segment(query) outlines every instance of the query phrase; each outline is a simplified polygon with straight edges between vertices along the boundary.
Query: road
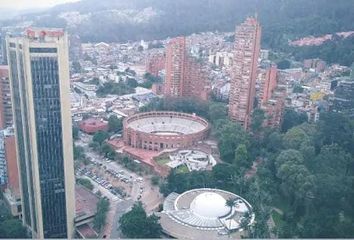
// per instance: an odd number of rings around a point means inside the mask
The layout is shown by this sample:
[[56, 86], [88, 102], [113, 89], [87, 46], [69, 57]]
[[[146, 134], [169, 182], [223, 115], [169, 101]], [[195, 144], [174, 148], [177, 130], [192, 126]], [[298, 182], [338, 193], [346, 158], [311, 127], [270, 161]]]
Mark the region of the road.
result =
[[122, 215], [127, 212], [131, 209], [134, 203], [135, 202], [131, 199], [127, 200], [124, 200], [120, 202], [117, 206], [115, 213], [114, 218], [112, 222], [114, 223], [111, 229], [110, 238], [115, 239], [124, 237], [119, 229], [119, 220]]
[[[148, 214], [150, 214], [155, 210], [156, 210], [163, 200], [163, 196], [159, 192], [159, 187], [151, 185], [150, 176], [144, 176], [142, 177], [118, 164], [117, 162], [109, 162], [105, 161], [104, 157], [93, 151], [89, 146], [89, 144], [92, 140], [92, 136], [86, 134], [80, 133], [80, 140], [76, 141], [75, 144], [84, 148], [87, 157], [92, 158], [90, 159], [103, 165], [94, 167], [98, 169], [114, 170], [115, 172], [124, 171], [124, 175], [125, 175], [134, 181], [127, 183], [119, 183], [122, 184], [126, 184], [125, 187], [129, 196], [127, 199], [120, 199], [105, 188], [91, 179], [90, 179], [96, 189], [102, 191], [100, 192], [110, 200], [110, 211], [108, 212], [106, 221], [107, 223], [101, 236], [107, 238], [116, 238], [121, 237], [121, 233], [118, 230], [118, 220], [124, 213], [130, 210], [134, 203], [136, 201], [140, 200]], [[143, 178], [143, 181], [135, 181], [139, 178]], [[112, 177], [106, 176], [106, 180]]]

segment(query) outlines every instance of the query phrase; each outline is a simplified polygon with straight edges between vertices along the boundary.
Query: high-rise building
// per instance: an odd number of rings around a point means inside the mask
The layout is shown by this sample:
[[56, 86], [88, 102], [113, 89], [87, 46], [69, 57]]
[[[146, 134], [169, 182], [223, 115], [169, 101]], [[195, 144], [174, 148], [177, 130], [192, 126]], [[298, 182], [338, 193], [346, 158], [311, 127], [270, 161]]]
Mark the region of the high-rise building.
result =
[[178, 97], [183, 95], [183, 81], [185, 73], [186, 53], [186, 37], [178, 37], [171, 40], [168, 45], [166, 51], [166, 61], [165, 66], [166, 70], [165, 81], [165, 88], [164, 86], [165, 95], [170, 96]]
[[1, 30], [0, 31], [0, 64], [6, 65], [7, 63], [6, 44], [5, 37], [5, 31]]
[[186, 37], [178, 37], [171, 40], [167, 46], [165, 67], [166, 71], [164, 87], [164, 92], [165, 96], [178, 97], [193, 97], [198, 98], [203, 100], [207, 100], [208, 94], [210, 90], [204, 73], [200, 64], [192, 57], [188, 55], [186, 48]]
[[9, 176], [10, 174], [12, 185], [16, 186], [16, 182], [15, 175], [17, 171], [17, 167], [16, 169], [10, 169], [8, 168], [13, 166], [12, 163], [17, 160], [16, 159], [16, 154], [14, 142], [14, 137], [13, 132], [11, 128], [8, 129], [0, 130], [0, 185], [6, 187], [9, 182]]
[[346, 113], [352, 118], [354, 118], [354, 78], [352, 79], [351, 77], [347, 77], [342, 79], [334, 92], [334, 96], [330, 98], [331, 106], [331, 110], [335, 112], [342, 112]]
[[5, 129], [3, 128], [11, 127], [13, 124], [12, 108], [11, 97], [11, 92], [10, 88], [9, 75], [8, 66], [4, 65], [0, 65], [0, 129]]
[[247, 18], [245, 22], [236, 27], [235, 40], [235, 46], [231, 81], [229, 99], [229, 116], [231, 120], [238, 122], [246, 128], [249, 126], [254, 105], [255, 93], [255, 86], [257, 75], [258, 59], [260, 50], [261, 28], [256, 18]]
[[266, 69], [260, 69], [259, 72], [259, 82], [260, 92], [259, 96], [261, 104], [263, 104], [267, 102], [272, 96], [272, 94], [277, 85], [277, 74], [278, 70], [276, 65], [272, 65]]
[[159, 72], [165, 68], [165, 56], [162, 54], [155, 54], [157, 55], [150, 56], [146, 62], [146, 72], [147, 72], [155, 76], [159, 76]]
[[4, 132], [2, 131], [0, 131], [0, 185], [2, 188], [6, 187], [8, 177], [7, 174], [7, 166], [5, 150], [5, 139]]
[[14, 133], [14, 129], [11, 127], [0, 131], [0, 149], [1, 154], [0, 161], [0, 165], [2, 166], [6, 165], [6, 169], [0, 169], [1, 175], [6, 176], [6, 188], [4, 194], [4, 198], [9, 207], [10, 211], [13, 216], [17, 216], [21, 214], [21, 197], [19, 185], [19, 175], [17, 162], [16, 151], [16, 146]]
[[71, 238], [73, 233], [75, 206], [73, 155], [71, 115], [70, 110], [70, 90], [67, 34], [61, 29], [28, 29], [22, 36], [7, 38], [7, 49], [12, 97], [16, 140], [16, 149], [19, 167], [20, 184], [22, 200], [22, 215], [23, 223], [29, 228], [34, 238]]

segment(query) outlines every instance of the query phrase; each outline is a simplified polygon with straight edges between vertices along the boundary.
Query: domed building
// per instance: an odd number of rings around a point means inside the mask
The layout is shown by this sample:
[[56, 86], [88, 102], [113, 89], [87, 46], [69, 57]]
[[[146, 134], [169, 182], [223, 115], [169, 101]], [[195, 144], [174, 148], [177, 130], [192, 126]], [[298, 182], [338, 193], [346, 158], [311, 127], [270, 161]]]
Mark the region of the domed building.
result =
[[160, 222], [164, 232], [170, 236], [177, 238], [192, 239], [227, 239], [230, 235], [234, 238], [240, 238], [245, 226], [251, 226], [254, 222], [255, 216], [252, 210], [252, 206], [243, 198], [233, 193], [217, 189], [202, 188], [188, 191], [181, 194], [173, 193], [167, 196], [163, 205], [163, 210], [160, 217]]

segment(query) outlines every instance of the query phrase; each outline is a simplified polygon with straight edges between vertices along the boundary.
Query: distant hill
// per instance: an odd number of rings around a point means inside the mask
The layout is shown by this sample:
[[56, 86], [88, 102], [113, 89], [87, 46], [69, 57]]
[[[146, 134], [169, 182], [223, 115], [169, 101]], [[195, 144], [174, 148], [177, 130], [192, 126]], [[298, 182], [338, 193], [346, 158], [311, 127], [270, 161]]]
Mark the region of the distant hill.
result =
[[194, 32], [209, 31], [233, 31], [236, 25], [249, 16], [254, 15], [256, 11], [264, 30], [262, 39], [264, 46], [279, 48], [286, 47], [289, 40], [310, 35], [321, 35], [336, 32], [353, 30], [354, 14], [354, 1], [344, 0], [222, 0], [116, 0], [82, 0], [82, 1], [60, 5], [42, 13], [23, 16], [22, 20], [33, 20], [35, 25], [39, 26], [60, 27], [65, 27], [71, 32], [78, 33], [84, 41], [103, 41], [107, 42], [137, 40], [143, 39], [147, 40], [164, 38], [190, 34]]

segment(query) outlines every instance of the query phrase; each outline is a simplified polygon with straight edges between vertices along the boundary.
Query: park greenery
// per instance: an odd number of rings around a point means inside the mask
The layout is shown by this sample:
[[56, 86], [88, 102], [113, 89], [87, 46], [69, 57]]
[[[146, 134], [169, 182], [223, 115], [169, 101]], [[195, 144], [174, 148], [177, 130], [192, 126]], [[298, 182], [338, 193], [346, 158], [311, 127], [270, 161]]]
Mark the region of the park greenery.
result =
[[77, 126], [73, 126], [72, 129], [72, 135], [74, 140], [78, 140], [80, 138], [79, 135], [79, 127]]
[[[344, 114], [331, 112], [321, 113], [319, 122], [308, 124], [306, 115], [301, 114], [289, 109], [285, 110], [281, 129], [271, 129], [263, 126], [264, 114], [257, 108], [252, 116], [251, 131], [247, 132], [239, 125], [228, 120], [226, 116], [226, 108], [220, 103], [204, 103], [187, 99], [159, 99], [141, 110], [169, 110], [189, 112], [195, 112], [208, 119], [212, 123], [211, 136], [218, 140], [220, 155], [223, 162], [217, 165], [210, 171], [204, 171], [185, 173], [172, 171], [164, 182], [160, 182], [160, 191], [166, 196], [172, 192], [181, 193], [190, 189], [202, 187], [218, 188], [230, 191], [245, 197], [253, 205], [256, 216], [256, 225], [250, 232], [249, 237], [270, 237], [270, 232], [274, 233], [279, 237], [319, 238], [324, 237], [341, 238], [354, 236], [354, 158], [354, 122]], [[277, 210], [277, 225], [270, 230], [267, 221]], [[256, 174], [248, 170], [257, 159]]]
[[138, 86], [140, 86], [145, 88], [149, 88], [150, 89], [154, 83], [161, 83], [162, 81], [163, 80], [159, 77], [155, 76], [150, 73], [145, 73], [143, 77], [144, 78], [144, 82]]
[[28, 236], [25, 228], [22, 224], [22, 221], [16, 218], [12, 217], [9, 211], [2, 198], [1, 196], [0, 203], [0, 238], [5, 238], [9, 239], [18, 238], [26, 238], [30, 237]]
[[[176, 0], [172, 4], [163, 0], [154, 0], [146, 1], [136, 0], [126, 1], [122, 0], [112, 1], [91, 0], [62, 5], [47, 12], [41, 16], [36, 15], [27, 17], [33, 19], [36, 26], [53, 27], [66, 27], [66, 21], [58, 16], [59, 12], [78, 11], [82, 14], [91, 14], [74, 27], [70, 26], [69, 30], [79, 35], [84, 42], [117, 42], [138, 41], [142, 39], [151, 40], [161, 39], [200, 32], [211, 31], [227, 32], [234, 31], [236, 25], [249, 16], [254, 16], [256, 11], [262, 26], [262, 46], [275, 49], [277, 48], [284, 49], [289, 46], [287, 41], [310, 35], [318, 36], [330, 33], [345, 31], [352, 31], [353, 13], [354, 2], [346, 0], [322, 0], [319, 4], [318, 0], [289, 0], [285, 1], [273, 0], [262, 1], [256, 0], [201, 0], [197, 1], [183, 0]], [[139, 11], [150, 7], [160, 14], [148, 22], [139, 24], [133, 21], [125, 21], [113, 14], [106, 13], [113, 10], [119, 11], [127, 9]], [[14, 24], [17, 22], [13, 20], [3, 24]], [[149, 45], [157, 45], [161, 47], [159, 43]]]
[[327, 63], [331, 64], [335, 63], [346, 66], [351, 66], [354, 62], [354, 52], [350, 50], [354, 49], [354, 34], [349, 37], [345, 38], [334, 35], [333, 39], [328, 40], [319, 46], [310, 46], [294, 47], [288, 48], [286, 52], [290, 53], [290, 55], [295, 57], [296, 60], [301, 60], [315, 58], [319, 58], [326, 61]]
[[120, 229], [125, 237], [130, 238], [138, 238], [142, 239], [155, 238], [160, 238], [162, 229], [158, 221], [160, 219], [155, 214], [148, 216], [145, 211], [143, 207], [141, 202], [137, 202], [130, 211], [126, 213], [119, 219]]
[[81, 164], [87, 165], [90, 163], [89, 159], [90, 161], [89, 157], [86, 156], [85, 149], [81, 146], [79, 146], [74, 143], [73, 146], [73, 155], [75, 162], [75, 168]]
[[95, 188], [94, 187], [90, 180], [85, 178], [78, 178], [77, 177], [76, 182], [79, 184], [83, 186], [89, 190], [91, 191]]
[[96, 95], [99, 97], [104, 97], [108, 95], [123, 95], [133, 93], [135, 92], [135, 89], [127, 84], [123, 83], [125, 82], [119, 82], [109, 81], [104, 83], [102, 84], [104, 85], [100, 85], [96, 92]]
[[[109, 159], [111, 160], [115, 160], [116, 156], [116, 152], [115, 151], [106, 141], [110, 136], [109, 132], [103, 131], [97, 131], [93, 136], [92, 141], [89, 145], [89, 147], [93, 149], [94, 151], [98, 152], [103, 155], [104, 155], [104, 157]], [[111, 120], [109, 124], [109, 128], [113, 131], [117, 130], [118, 128], [121, 129], [121, 128], [115, 118], [111, 116], [110, 118]], [[119, 118], [118, 121], [120, 122]]]
[[101, 198], [97, 204], [97, 212], [94, 218], [93, 224], [94, 228], [95, 229], [99, 232], [101, 232], [101, 231], [104, 226], [106, 222], [106, 216], [109, 209], [109, 204], [110, 206], [109, 200], [106, 198]]
[[121, 118], [119, 118], [115, 115], [111, 115], [108, 119], [108, 131], [111, 132], [115, 133], [121, 131], [123, 127], [123, 123]]

